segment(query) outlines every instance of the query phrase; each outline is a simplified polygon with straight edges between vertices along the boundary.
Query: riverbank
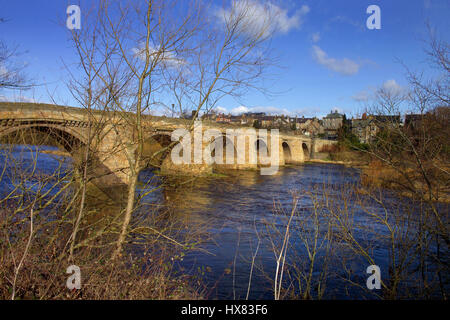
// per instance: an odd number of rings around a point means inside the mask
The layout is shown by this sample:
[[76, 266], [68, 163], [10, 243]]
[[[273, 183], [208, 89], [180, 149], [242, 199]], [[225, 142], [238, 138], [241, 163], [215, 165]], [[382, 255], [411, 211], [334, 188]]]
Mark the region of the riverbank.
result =
[[370, 158], [368, 154], [360, 151], [351, 150], [347, 148], [343, 150], [335, 147], [332, 151], [328, 152], [327, 151], [314, 153], [316, 154], [313, 156], [315, 157], [304, 162], [309, 163], [332, 164], [343, 165], [347, 167], [360, 168], [364, 168], [368, 166], [370, 162]]
[[[22, 213], [14, 199], [0, 204], [0, 234], [2, 238], [15, 239], [14, 243], [0, 242], [0, 299], [11, 299], [11, 292], [15, 292], [14, 299], [63, 299], [75, 300], [82, 299], [97, 300], [135, 299], [170, 300], [195, 300], [204, 299], [202, 289], [190, 275], [174, 271], [174, 257], [181, 256], [190, 251], [182, 246], [194, 243], [187, 240], [178, 247], [159, 239], [159, 235], [151, 236], [151, 230], [161, 230], [165, 236], [170, 238], [179, 233], [175, 226], [158, 222], [152, 215], [143, 215], [136, 210], [134, 229], [123, 254], [115, 259], [111, 255], [115, 248], [116, 236], [123, 218], [123, 204], [118, 203], [104, 194], [101, 190], [91, 183], [87, 184], [85, 202], [73, 252], [69, 249], [73, 232], [73, 225], [80, 211], [80, 196], [70, 191], [78, 188], [73, 182], [68, 188], [68, 192], [51, 204], [47, 209], [39, 208], [31, 211], [38, 219], [31, 218], [31, 230], [42, 230], [29, 237], [30, 219], [23, 219], [16, 221], [12, 218]], [[66, 290], [66, 270], [68, 265], [75, 265], [79, 268], [82, 279], [81, 290]], [[23, 255], [23, 266], [18, 272], [15, 257]], [[13, 284], [9, 281], [16, 273], [17, 277]], [[23, 214], [31, 214], [25, 210]], [[22, 206], [27, 207], [28, 202]]]
[[45, 154], [54, 155], [64, 157], [71, 157], [70, 153], [64, 151], [58, 150], [41, 150], [38, 152]]
[[[394, 191], [400, 196], [411, 198], [417, 198], [419, 194], [427, 194], [429, 188], [415, 162], [407, 164], [407, 159], [397, 168], [392, 167], [381, 161], [367, 152], [345, 149], [327, 153], [326, 152], [320, 153], [317, 159], [309, 159], [306, 163], [332, 164], [341, 165], [351, 168], [356, 168], [361, 170], [360, 181], [361, 183], [360, 194], [369, 194], [373, 188], [382, 188]], [[445, 189], [445, 183], [441, 182], [433, 181], [433, 191], [434, 197], [433, 201], [444, 203], [450, 203], [450, 195]], [[432, 163], [428, 164], [423, 163], [427, 170], [433, 170], [432, 167], [442, 167], [448, 172], [450, 168], [445, 168], [445, 163], [438, 166]]]
[[313, 163], [326, 164], [330, 164], [343, 165], [347, 167], [358, 168], [362, 168], [367, 167], [367, 164], [366, 163], [350, 161], [331, 160], [323, 159], [311, 159], [307, 161], [304, 162], [308, 164], [310, 163], [315, 164]]

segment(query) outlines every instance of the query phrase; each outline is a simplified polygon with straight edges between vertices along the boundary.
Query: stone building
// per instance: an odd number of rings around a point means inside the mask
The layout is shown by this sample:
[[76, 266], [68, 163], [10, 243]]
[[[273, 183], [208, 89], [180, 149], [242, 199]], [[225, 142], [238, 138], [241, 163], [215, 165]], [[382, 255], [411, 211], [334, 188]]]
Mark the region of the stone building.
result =
[[295, 129], [300, 133], [307, 136], [317, 136], [324, 133], [324, 128], [317, 118], [307, 118], [303, 117], [301, 118], [296, 118], [295, 121]]
[[339, 129], [343, 126], [345, 119], [345, 115], [340, 113], [336, 110], [334, 112], [332, 111], [326, 116], [323, 118], [322, 123], [324, 131], [326, 137], [330, 139], [337, 139]]
[[362, 143], [369, 143], [374, 136], [375, 136], [378, 131], [378, 128], [373, 120], [366, 118], [368, 117], [364, 117], [361, 119], [352, 119], [351, 122], [351, 129], [353, 134], [358, 137], [359, 141]]
[[351, 119], [351, 129], [353, 134], [357, 136], [360, 142], [365, 143], [370, 143], [380, 130], [387, 127], [397, 126], [401, 126], [401, 121], [400, 116], [392, 115], [369, 115], [363, 114], [361, 119]]
[[221, 123], [230, 123], [231, 121], [231, 117], [230, 115], [226, 115], [223, 113], [219, 113], [221, 114], [218, 114], [216, 118], [216, 122]]

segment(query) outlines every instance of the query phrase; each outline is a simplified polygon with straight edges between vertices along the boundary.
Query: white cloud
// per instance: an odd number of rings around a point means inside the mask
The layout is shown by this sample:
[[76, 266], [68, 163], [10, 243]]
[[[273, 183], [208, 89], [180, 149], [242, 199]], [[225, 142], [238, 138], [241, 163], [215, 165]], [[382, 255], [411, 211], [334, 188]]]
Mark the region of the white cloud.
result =
[[311, 9], [305, 4], [293, 14], [289, 15], [288, 10], [280, 7], [273, 3], [256, 0], [234, 0], [228, 9], [220, 9], [216, 10], [215, 14], [219, 21], [228, 26], [233, 25], [238, 22], [238, 25], [242, 32], [251, 35], [259, 35], [268, 36], [272, 34], [279, 33], [284, 34], [293, 29], [298, 29], [304, 23], [304, 18]]
[[[177, 57], [174, 51], [164, 51], [160, 49], [160, 46], [152, 47], [154, 46], [149, 46], [150, 59], [154, 59], [156, 58], [160, 61], [166, 66], [172, 68], [176, 68], [182, 66], [186, 64], [185, 60]], [[145, 61], [146, 56], [145, 48], [145, 44], [141, 43], [140, 48], [131, 48], [134, 55], [143, 61]]]
[[322, 50], [321, 48], [316, 45], [313, 45], [313, 56], [316, 61], [320, 64], [333, 71], [340, 73], [344, 75], [352, 75], [356, 74], [359, 70], [361, 65], [347, 58], [338, 59], [334, 58], [328, 57], [327, 53]]
[[377, 90], [382, 89], [391, 94], [394, 95], [405, 93], [406, 89], [406, 88], [398, 84], [395, 80], [391, 79], [384, 82], [383, 82], [381, 86], [373, 87], [375, 86], [370, 86], [365, 89], [358, 92], [352, 96], [352, 99], [358, 102], [366, 102], [375, 98], [377, 91]]
[[352, 96], [352, 99], [358, 102], [364, 102], [368, 101], [371, 97], [371, 93], [366, 90], [363, 90], [359, 92]]
[[333, 107], [332, 112], [337, 112], [342, 114], [345, 113], [344, 109], [338, 106], [334, 106], [336, 107]]
[[217, 113], [226, 113], [228, 112], [226, 108], [219, 106], [218, 106], [214, 108], [214, 111]]
[[9, 96], [0, 95], [0, 101], [3, 102], [15, 102], [34, 103], [38, 103], [38, 101], [36, 99], [20, 95], [16, 95], [8, 97]]
[[383, 83], [382, 88], [388, 92], [394, 95], [401, 94], [404, 90], [404, 88], [398, 84], [395, 80], [391, 79], [393, 80], [388, 80]]
[[305, 117], [317, 117], [322, 111], [322, 109], [320, 107], [316, 106], [307, 106], [309, 107], [305, 107], [299, 108], [297, 109], [292, 112], [294, 116], [296, 115], [300, 117], [304, 116]]
[[[265, 112], [266, 114], [277, 115], [282, 115], [282, 114], [291, 116], [296, 115], [291, 111], [284, 108], [280, 108], [271, 106], [260, 106], [252, 107], [240, 106], [230, 110], [229, 114], [230, 113], [234, 115], [240, 115], [244, 113], [251, 112]], [[228, 113], [227, 112], [225, 108], [222, 108], [225, 110], [224, 113]]]
[[233, 108], [230, 113], [234, 115], [239, 115], [245, 113], [250, 112], [250, 109], [248, 107], [242, 106], [238, 106], [240, 107]]
[[311, 37], [313, 42], [315, 43], [319, 42], [321, 37], [319, 32], [314, 32], [316, 33], [313, 33]]

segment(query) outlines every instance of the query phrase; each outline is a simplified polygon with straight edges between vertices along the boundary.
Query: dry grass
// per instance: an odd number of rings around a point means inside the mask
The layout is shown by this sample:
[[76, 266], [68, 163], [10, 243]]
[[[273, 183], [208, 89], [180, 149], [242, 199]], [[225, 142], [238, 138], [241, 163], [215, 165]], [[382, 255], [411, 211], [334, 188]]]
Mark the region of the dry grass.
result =
[[[414, 197], [418, 191], [425, 192], [428, 186], [423, 181], [421, 174], [417, 169], [411, 168], [406, 168], [401, 171], [385, 164], [379, 160], [372, 160], [368, 165], [363, 167], [361, 177], [361, 182], [364, 187], [373, 189], [374, 188], [385, 188], [399, 192], [401, 195], [409, 197]], [[439, 181], [432, 181], [437, 183], [431, 186], [435, 194], [438, 194], [438, 201], [443, 202], [450, 202], [450, 195], [445, 184]], [[429, 172], [437, 170], [434, 166], [429, 165], [424, 167]], [[412, 184], [413, 187], [408, 187]]]
[[[0, 211], [2, 223], [0, 227], [0, 299], [11, 299], [14, 290], [16, 299], [200, 299], [202, 294], [190, 286], [190, 279], [185, 276], [175, 275], [173, 268], [173, 257], [179, 256], [180, 250], [167, 245], [148, 242], [139, 246], [130, 244], [124, 254], [114, 261], [110, 258], [114, 246], [109, 244], [114, 241], [114, 236], [117, 232], [114, 227], [77, 248], [71, 262], [67, 254], [72, 228], [70, 216], [58, 220], [48, 219], [43, 215], [34, 217], [32, 230], [30, 219], [26, 218], [19, 221], [11, 221], [12, 209], [5, 208]], [[67, 267], [74, 264], [81, 268], [82, 289], [71, 291], [67, 289], [66, 282], [70, 274], [66, 274]], [[77, 243], [81, 244], [99, 230], [87, 223], [82, 227], [83, 233]], [[18, 260], [23, 260], [23, 265], [18, 269]], [[103, 219], [103, 225], [107, 219]], [[27, 248], [29, 241], [31, 245]]]

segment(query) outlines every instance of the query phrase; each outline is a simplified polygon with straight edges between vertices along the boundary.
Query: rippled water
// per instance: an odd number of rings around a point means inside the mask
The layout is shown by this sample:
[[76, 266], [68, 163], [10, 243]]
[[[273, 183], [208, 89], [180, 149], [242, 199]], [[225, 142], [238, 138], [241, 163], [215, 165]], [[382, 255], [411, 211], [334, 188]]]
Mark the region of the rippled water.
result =
[[[274, 202], [291, 212], [294, 191], [300, 196], [310, 192], [321, 195], [325, 184], [330, 197], [340, 196], [343, 186], [357, 184], [359, 177], [359, 170], [339, 165], [321, 164], [304, 164], [306, 165], [281, 168], [277, 175], [263, 176], [256, 171], [227, 172], [227, 177], [203, 179], [196, 179], [194, 183], [185, 185], [181, 188], [167, 189], [152, 197], [170, 202], [179, 215], [187, 216], [194, 221], [203, 220], [208, 221], [209, 230], [213, 237], [201, 246], [209, 253], [197, 252], [189, 254], [181, 264], [182, 270], [198, 270], [191, 265], [203, 268], [202, 279], [207, 281], [210, 298], [231, 298], [244, 299], [247, 294], [251, 264], [251, 257], [255, 254], [259, 236], [261, 241], [255, 261], [258, 266], [254, 268], [249, 299], [273, 298], [272, 282], [275, 272], [275, 257], [266, 229], [267, 222], [275, 221], [277, 227], [283, 230], [286, 221], [275, 219]], [[335, 282], [330, 294], [333, 298], [341, 298], [350, 297], [343, 293], [343, 284]], [[313, 205], [309, 196], [300, 197], [297, 209], [305, 211], [309, 211]], [[354, 265], [355, 271], [361, 274], [355, 277], [365, 286], [367, 265]], [[386, 263], [387, 253], [384, 249], [375, 253], [381, 266]], [[140, 180], [147, 182], [153, 173], [150, 169], [141, 174]], [[305, 254], [303, 244], [299, 243], [295, 248], [297, 254]], [[354, 291], [350, 296], [361, 294]], [[365, 237], [361, 233], [361, 240]]]
[[[194, 229], [199, 222], [205, 222], [210, 237], [201, 244], [201, 249], [187, 254], [176, 266], [179, 272], [200, 276], [207, 287], [208, 298], [231, 298], [242, 299], [246, 297], [248, 291], [252, 257], [258, 248], [249, 293], [249, 299], [273, 298], [273, 279], [275, 274], [276, 260], [270, 240], [272, 235], [267, 227], [268, 222], [283, 232], [286, 220], [280, 219], [273, 206], [280, 206], [288, 212], [292, 209], [293, 192], [300, 196], [297, 208], [301, 214], [292, 223], [299, 223], [303, 213], [311, 212], [313, 203], [307, 193], [321, 197], [326, 187], [329, 198], [339, 199], [348, 187], [358, 184], [359, 178], [359, 170], [339, 165], [323, 164], [303, 164], [305, 165], [281, 168], [277, 174], [272, 176], [262, 176], [256, 171], [232, 171], [223, 176], [185, 180], [181, 187], [178, 183], [158, 190], [145, 197], [145, 202], [164, 207], [171, 207], [176, 217], [185, 219]], [[338, 278], [343, 272], [337, 260], [328, 266], [335, 276], [327, 281], [326, 298], [363, 298], [363, 292], [353, 287], [348, 290], [344, 281]], [[352, 211], [355, 221], [371, 230], [371, 234], [362, 229], [355, 233], [356, 240], [366, 243], [375, 240], [370, 238], [373, 231], [384, 232], [379, 225], [373, 224], [356, 204], [351, 201], [345, 205]], [[65, 159], [60, 167], [60, 156], [38, 153], [37, 166], [42, 172], [52, 173], [56, 170], [64, 170], [70, 167], [71, 159]], [[386, 243], [379, 242], [373, 249], [372, 254], [384, 277], [388, 271], [389, 253]], [[352, 280], [364, 287], [368, 276], [366, 272], [367, 262], [356, 259], [347, 264], [354, 274]], [[289, 265], [304, 260], [307, 255], [304, 244], [292, 237], [293, 246], [289, 249], [287, 261]], [[161, 183], [161, 178], [155, 176], [152, 169], [142, 171], [140, 176], [141, 186], [139, 192], [143, 193]], [[13, 157], [20, 159], [25, 166], [32, 167], [35, 147], [16, 146], [13, 151]], [[1, 193], [9, 192], [15, 185], [6, 173], [0, 184]], [[368, 201], [367, 206], [372, 212], [383, 211], [379, 204]], [[319, 254], [314, 275], [318, 275], [324, 265]], [[340, 249], [337, 245], [333, 250], [334, 259], [340, 260]], [[385, 201], [395, 204], [398, 199], [388, 195]], [[6, 158], [6, 153], [0, 153], [1, 162], [12, 160]], [[311, 224], [310, 231], [315, 231]], [[294, 281], [293, 286], [299, 285]]]

